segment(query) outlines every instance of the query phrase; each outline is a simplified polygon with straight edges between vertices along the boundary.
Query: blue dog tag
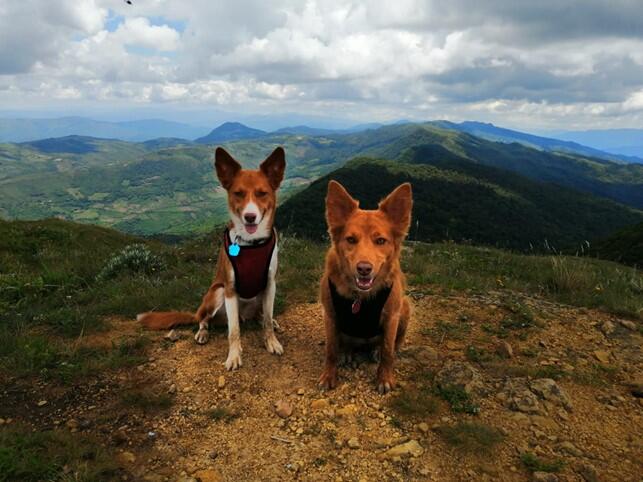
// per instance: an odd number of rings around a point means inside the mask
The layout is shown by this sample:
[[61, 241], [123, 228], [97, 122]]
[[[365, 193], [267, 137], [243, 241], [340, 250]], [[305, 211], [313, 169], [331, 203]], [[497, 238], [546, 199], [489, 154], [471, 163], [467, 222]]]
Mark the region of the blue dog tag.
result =
[[228, 251], [230, 256], [235, 257], [239, 255], [240, 251], [240, 247], [238, 244], [234, 243], [229, 246]]

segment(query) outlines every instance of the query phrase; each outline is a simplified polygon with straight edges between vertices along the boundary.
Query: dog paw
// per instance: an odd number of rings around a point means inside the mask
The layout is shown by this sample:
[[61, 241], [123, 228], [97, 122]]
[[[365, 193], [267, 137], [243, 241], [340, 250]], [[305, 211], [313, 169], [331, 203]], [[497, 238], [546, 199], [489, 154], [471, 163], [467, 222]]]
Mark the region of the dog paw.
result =
[[320, 377], [319, 381], [319, 385], [321, 389], [329, 390], [335, 388], [337, 384], [337, 373], [336, 368], [326, 368]]
[[278, 355], [282, 355], [284, 351], [282, 345], [274, 335], [273, 336], [266, 338], [265, 342], [266, 348], [269, 353]]
[[225, 363], [225, 368], [229, 371], [235, 370], [239, 369], [242, 365], [241, 354], [239, 350], [230, 350], [228, 357]]
[[196, 343], [200, 344], [204, 344], [208, 342], [209, 337], [209, 333], [208, 330], [204, 329], [199, 329], [197, 333], [195, 335], [195, 339]]
[[377, 389], [380, 394], [385, 394], [391, 391], [395, 386], [395, 378], [393, 374], [387, 371], [379, 371], [377, 379]]

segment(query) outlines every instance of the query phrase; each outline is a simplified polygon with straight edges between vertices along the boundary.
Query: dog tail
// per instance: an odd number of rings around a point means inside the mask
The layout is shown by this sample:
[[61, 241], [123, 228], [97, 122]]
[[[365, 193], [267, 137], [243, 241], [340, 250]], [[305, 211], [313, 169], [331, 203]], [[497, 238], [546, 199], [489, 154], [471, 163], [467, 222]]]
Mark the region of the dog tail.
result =
[[175, 326], [196, 323], [196, 319], [194, 314], [186, 312], [147, 312], [137, 315], [137, 321], [149, 329], [156, 330], [160, 330], [173, 328]]

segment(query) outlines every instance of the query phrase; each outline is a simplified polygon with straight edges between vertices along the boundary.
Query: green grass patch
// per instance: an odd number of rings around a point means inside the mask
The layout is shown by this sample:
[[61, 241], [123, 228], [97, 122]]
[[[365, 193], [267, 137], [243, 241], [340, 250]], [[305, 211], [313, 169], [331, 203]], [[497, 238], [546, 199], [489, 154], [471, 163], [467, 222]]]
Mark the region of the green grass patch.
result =
[[437, 433], [450, 445], [462, 450], [473, 453], [483, 454], [487, 454], [497, 445], [503, 441], [505, 437], [499, 430], [484, 424], [467, 422], [460, 422], [451, 426], [441, 426], [436, 429]]
[[52, 480], [68, 480], [89, 482], [111, 480], [118, 480], [118, 469], [110, 453], [99, 445], [95, 440], [85, 435], [73, 434], [60, 430], [37, 432], [22, 427], [0, 428], [0, 481], [5, 482], [13, 481], [36, 482]]
[[422, 417], [436, 412], [438, 407], [437, 401], [431, 391], [425, 388], [412, 388], [408, 387], [391, 399], [390, 404], [391, 409], [396, 412], [399, 416], [410, 417]]
[[596, 387], [604, 387], [613, 384], [617, 381], [618, 369], [617, 367], [598, 363], [594, 363], [586, 367], [579, 367], [571, 373], [571, 379], [575, 382], [579, 384]]
[[452, 411], [457, 413], [478, 414], [480, 409], [480, 407], [476, 404], [474, 402], [464, 389], [458, 386], [437, 386], [435, 391], [438, 396], [448, 403]]
[[524, 466], [531, 472], [548, 472], [552, 473], [559, 472], [564, 467], [565, 463], [561, 459], [546, 460], [538, 457], [534, 454], [530, 452], [521, 453], [520, 459]]
[[485, 363], [490, 361], [495, 358], [494, 354], [488, 351], [487, 349], [474, 346], [475, 345], [468, 345], [465, 349], [465, 356], [468, 361], [476, 363]]

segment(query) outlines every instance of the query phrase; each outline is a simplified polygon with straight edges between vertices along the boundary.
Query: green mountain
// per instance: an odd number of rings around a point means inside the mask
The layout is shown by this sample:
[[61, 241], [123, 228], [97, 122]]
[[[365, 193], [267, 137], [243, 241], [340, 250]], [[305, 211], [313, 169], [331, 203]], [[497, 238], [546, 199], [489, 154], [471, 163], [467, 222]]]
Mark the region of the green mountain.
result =
[[622, 229], [605, 238], [591, 244], [589, 250], [590, 254], [604, 259], [608, 259], [622, 263], [636, 266], [640, 268], [643, 267], [643, 223], [639, 223]]
[[447, 150], [428, 145], [407, 150], [398, 161], [376, 160], [369, 158], [358, 158], [314, 182], [306, 189], [292, 196], [279, 208], [278, 227], [300, 235], [316, 238], [325, 236], [324, 203], [328, 181], [333, 178], [346, 186], [350, 193], [360, 200], [363, 208], [375, 208], [381, 198], [402, 182], [412, 182], [414, 192], [414, 218], [410, 233], [411, 239], [426, 241], [451, 240], [511, 248], [521, 251], [572, 248], [586, 240], [599, 238], [615, 230], [643, 220], [643, 213], [603, 199], [552, 184], [537, 182], [511, 172], [474, 163]]
[[237, 122], [226, 122], [214, 129], [208, 134], [195, 140], [196, 143], [203, 144], [210, 144], [219, 143], [232, 140], [247, 139], [251, 139], [264, 136], [266, 132], [258, 129], [254, 129]]
[[[205, 232], [226, 218], [224, 193], [218, 186], [213, 171], [213, 147], [175, 138], [163, 138], [137, 143], [77, 136], [17, 144], [0, 144], [0, 217], [30, 219], [57, 217], [115, 227], [136, 234], [168, 234], [183, 235], [197, 231]], [[426, 158], [462, 162], [503, 169], [537, 181], [552, 183], [603, 196], [639, 208], [643, 207], [643, 166], [633, 164], [627, 165], [565, 153], [555, 153], [532, 149], [522, 145], [491, 142], [465, 133], [439, 128], [432, 124], [406, 124], [389, 126], [352, 133], [325, 135], [287, 134], [268, 134], [258, 138], [229, 141], [220, 143], [248, 167], [254, 167], [279, 144], [286, 149], [288, 163], [281, 200], [307, 186], [310, 182], [337, 169], [350, 159], [361, 156], [393, 160], [408, 159], [420, 145]], [[475, 197], [466, 202], [475, 203]]]

